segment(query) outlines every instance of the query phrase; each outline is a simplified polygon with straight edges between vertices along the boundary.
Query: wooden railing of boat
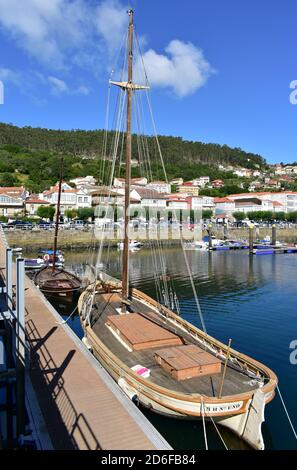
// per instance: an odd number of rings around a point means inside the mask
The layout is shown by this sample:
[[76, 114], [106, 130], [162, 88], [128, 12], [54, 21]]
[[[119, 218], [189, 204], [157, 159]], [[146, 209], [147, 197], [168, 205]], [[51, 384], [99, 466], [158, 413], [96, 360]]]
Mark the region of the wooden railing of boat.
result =
[[[138, 375], [127, 366], [115, 355], [109, 349], [97, 336], [89, 325], [86, 319], [82, 319], [82, 325], [86, 335], [92, 347], [111, 370], [119, 377], [124, 377], [128, 384], [135, 388], [135, 382], [141, 386], [141, 393], [156, 401], [157, 397], [150, 394], [155, 392], [163, 397], [170, 397], [177, 400], [192, 403], [201, 403], [201, 399], [202, 395], [198, 393], [186, 394], [170, 390], [144, 379]], [[189, 323], [153, 299], [137, 289], [132, 289], [131, 292], [132, 297], [145, 303], [158, 311], [165, 318], [189, 334], [197, 341], [207, 346], [212, 352], [223, 360], [226, 356], [227, 352], [227, 346]], [[268, 403], [274, 398], [274, 391], [277, 385], [278, 380], [274, 372], [264, 365], [248, 356], [231, 349], [229, 359], [233, 365], [242, 368], [243, 372], [253, 374], [255, 378], [262, 379], [268, 381], [260, 388], [265, 396], [265, 402]], [[220, 416], [225, 416], [245, 413], [247, 405], [252, 398], [255, 390], [232, 395], [224, 396], [220, 398], [216, 397], [203, 396], [208, 404], [217, 405], [236, 402], [244, 402], [239, 410], [228, 411], [220, 413]], [[181, 414], [192, 416], [200, 416], [200, 413], [188, 412], [175, 406], [170, 409]], [[88, 289], [81, 295], [79, 302], [79, 313], [81, 311], [85, 296], [91, 293]], [[209, 413], [209, 416], [218, 416], [217, 413], [213, 414]], [[167, 406], [162, 401], [162, 406]]]

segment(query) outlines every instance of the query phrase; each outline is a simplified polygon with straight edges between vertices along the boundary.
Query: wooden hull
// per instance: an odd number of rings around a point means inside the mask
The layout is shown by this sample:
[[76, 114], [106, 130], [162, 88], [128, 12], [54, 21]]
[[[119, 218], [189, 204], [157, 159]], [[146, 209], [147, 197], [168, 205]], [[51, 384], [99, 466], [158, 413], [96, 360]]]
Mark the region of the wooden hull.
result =
[[[122, 362], [100, 339], [88, 324], [87, 320], [83, 313], [83, 304], [87, 297], [86, 291], [80, 296], [79, 307], [81, 321], [85, 336], [85, 340], [95, 356], [123, 390], [129, 398], [158, 413], [177, 418], [195, 419], [199, 418], [212, 419], [222, 425], [227, 427], [256, 449], [264, 449], [264, 444], [261, 433], [261, 425], [264, 420], [264, 406], [273, 399], [277, 380], [275, 374], [265, 366], [250, 358], [231, 349], [231, 359], [236, 360], [238, 364], [245, 366], [245, 370], [256, 376], [263, 373], [267, 381], [262, 387], [249, 392], [226, 396], [220, 398], [198, 394], [185, 394], [165, 388], [139, 376]], [[216, 351], [223, 360], [227, 352], [227, 346], [214, 339], [167, 309], [163, 308], [169, 321], [182, 331], [186, 331], [196, 339], [198, 344], [207, 344], [209, 350]], [[158, 305], [154, 300], [137, 290], [133, 288], [132, 295], [153, 307], [157, 309]], [[255, 417], [251, 410], [257, 406]]]
[[56, 298], [58, 297], [64, 299], [68, 301], [72, 301], [74, 297], [74, 296], [79, 295], [80, 289], [60, 290], [54, 291], [56, 290], [49, 290], [42, 288], [40, 288], [41, 292], [42, 292], [48, 297], [52, 297]]
[[38, 287], [46, 296], [55, 297], [59, 297], [71, 300], [74, 294], [79, 292], [81, 288], [81, 281], [73, 274], [68, 272], [61, 268], [55, 268], [53, 272], [52, 267], [45, 267], [35, 274], [34, 278], [34, 282]]

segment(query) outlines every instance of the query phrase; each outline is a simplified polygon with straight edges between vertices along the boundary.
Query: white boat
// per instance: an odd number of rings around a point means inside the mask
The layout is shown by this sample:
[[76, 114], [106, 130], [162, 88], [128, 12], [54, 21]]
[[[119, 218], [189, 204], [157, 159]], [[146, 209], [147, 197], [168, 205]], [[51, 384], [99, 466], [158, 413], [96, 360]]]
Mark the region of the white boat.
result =
[[204, 251], [208, 250], [209, 244], [203, 241], [194, 241], [192, 242], [185, 242], [184, 244], [184, 248], [187, 250], [200, 250]]
[[[129, 250], [132, 251], [138, 251], [143, 245], [142, 243], [136, 240], [131, 240], [129, 243]], [[117, 244], [119, 250], [123, 251], [124, 249], [124, 244], [123, 242], [119, 242], [118, 245]]]

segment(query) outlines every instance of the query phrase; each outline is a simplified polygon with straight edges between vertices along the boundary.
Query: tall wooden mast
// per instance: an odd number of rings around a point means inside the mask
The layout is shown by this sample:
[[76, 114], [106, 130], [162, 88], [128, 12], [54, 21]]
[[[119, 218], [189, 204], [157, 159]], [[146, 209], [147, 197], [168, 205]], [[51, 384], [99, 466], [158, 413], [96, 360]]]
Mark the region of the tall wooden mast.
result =
[[129, 217], [130, 194], [131, 184], [131, 169], [132, 147], [132, 109], [133, 91], [149, 89], [149, 86], [145, 85], [145, 86], [133, 83], [133, 46], [134, 24], [134, 10], [128, 10], [129, 18], [128, 51], [128, 77], [127, 82], [119, 82], [110, 80], [110, 84], [116, 85], [127, 92], [127, 116], [126, 139], [125, 179], [124, 225], [124, 246], [122, 262], [122, 288], [123, 310], [126, 308], [126, 301], [129, 296]]
[[126, 152], [125, 175], [125, 192], [124, 215], [124, 244], [122, 264], [122, 296], [124, 301], [128, 299], [129, 293], [129, 218], [130, 193], [131, 179], [131, 168], [132, 146], [132, 137], [131, 133], [132, 125], [132, 110], [133, 88], [132, 82], [133, 78], [133, 51], [134, 13], [132, 9], [128, 13], [130, 18], [129, 25], [128, 54], [128, 80], [126, 89], [127, 93], [127, 119], [126, 142]]

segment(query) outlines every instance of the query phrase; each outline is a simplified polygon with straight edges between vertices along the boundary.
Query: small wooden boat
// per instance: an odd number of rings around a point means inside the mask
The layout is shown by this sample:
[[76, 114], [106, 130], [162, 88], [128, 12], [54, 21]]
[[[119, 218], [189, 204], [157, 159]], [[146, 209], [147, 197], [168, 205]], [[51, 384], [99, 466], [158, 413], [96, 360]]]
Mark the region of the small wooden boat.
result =
[[67, 298], [71, 298], [75, 292], [79, 292], [81, 287], [81, 283], [80, 279], [73, 274], [61, 268], [50, 266], [45, 266], [35, 274], [34, 281], [41, 291], [48, 296], [55, 296]]
[[[127, 116], [124, 213], [125, 217], [121, 282], [101, 271], [93, 286], [89, 286], [80, 296], [78, 307], [85, 343], [130, 399], [157, 413], [181, 419], [196, 419], [211, 420], [228, 428], [256, 449], [264, 449], [264, 444], [261, 430], [265, 406], [274, 398], [277, 378], [273, 371], [256, 360], [234, 350], [217, 340], [180, 317], [161, 302], [132, 287], [129, 282], [129, 214], [131, 169], [131, 113], [133, 93], [146, 87], [134, 84], [132, 80], [133, 11], [129, 11], [130, 18], [128, 48], [128, 80], [124, 82], [111, 82], [127, 94]], [[162, 277], [158, 277], [159, 272], [156, 268], [156, 287], [171, 278], [163, 270]], [[192, 282], [193, 291], [196, 296], [194, 283]], [[166, 262], [162, 258], [162, 267]], [[218, 240], [217, 245], [224, 241]]]
[[46, 266], [41, 268], [34, 276], [34, 282], [43, 293], [48, 296], [67, 298], [71, 300], [74, 293], [79, 292], [81, 286], [81, 282], [79, 278], [73, 274], [58, 266], [58, 263], [64, 261], [64, 257], [57, 249], [58, 231], [60, 215], [60, 208], [63, 173], [63, 160], [62, 158], [61, 163], [57, 209], [56, 218], [54, 242], [54, 247], [53, 251], [49, 250], [43, 250], [44, 254], [44, 259], [47, 264]]

